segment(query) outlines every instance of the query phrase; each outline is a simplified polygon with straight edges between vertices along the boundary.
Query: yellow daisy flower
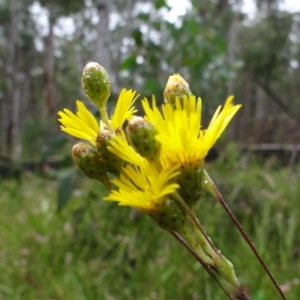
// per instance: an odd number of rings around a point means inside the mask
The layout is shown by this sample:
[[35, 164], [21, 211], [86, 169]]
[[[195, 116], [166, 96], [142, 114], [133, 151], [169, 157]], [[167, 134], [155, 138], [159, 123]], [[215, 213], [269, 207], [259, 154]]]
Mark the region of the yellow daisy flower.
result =
[[107, 149], [123, 160], [136, 166], [143, 167], [147, 164], [147, 163], [146, 159], [139, 155], [128, 143], [127, 139], [123, 136], [116, 136], [110, 143], [110, 144]]
[[133, 107], [133, 105], [136, 100], [138, 96], [137, 94], [135, 97], [135, 91], [123, 89], [122, 90], [118, 98], [114, 112], [112, 116], [111, 115], [110, 123], [112, 127], [115, 131], [122, 128], [123, 125], [125, 121], [131, 119], [133, 115], [133, 114], [138, 111]]
[[60, 126], [61, 130], [69, 134], [70, 135], [83, 140], [86, 140], [95, 146], [96, 144], [96, 138], [100, 128], [97, 121], [93, 115], [88, 111], [83, 102], [76, 100], [77, 111], [76, 115], [69, 110], [65, 108], [63, 111], [59, 111], [58, 114], [61, 117], [57, 120], [63, 125]]
[[[100, 127], [97, 121], [93, 115], [92, 115], [81, 101], [77, 100], [76, 102], [77, 108], [77, 113], [75, 114], [67, 109], [57, 112], [60, 118], [58, 119], [61, 124], [61, 130], [77, 138], [89, 141], [92, 145], [96, 146], [96, 139], [100, 129]], [[133, 106], [133, 105], [137, 98], [134, 91], [130, 90], [122, 89], [118, 99], [114, 113], [111, 118], [108, 122], [114, 131], [122, 131], [122, 126], [126, 119], [130, 119], [136, 111]], [[104, 127], [106, 125], [101, 122], [101, 127]]]
[[205, 130], [201, 129], [201, 99], [194, 96], [184, 97], [182, 105], [179, 99], [176, 99], [175, 108], [169, 104], [162, 105], [162, 114], [158, 109], [153, 98], [151, 109], [149, 102], [145, 99], [141, 102], [145, 111], [146, 118], [154, 127], [158, 133], [156, 139], [162, 144], [162, 153], [161, 162], [164, 168], [178, 164], [183, 166], [201, 162], [203, 162], [208, 152], [224, 130], [241, 105], [232, 105], [233, 96], [228, 97], [221, 112], [221, 106], [218, 107], [207, 129]]
[[143, 168], [135, 167], [128, 165], [123, 169], [123, 173], [121, 174], [119, 179], [113, 179], [112, 181], [118, 188], [118, 190], [113, 190], [104, 200], [119, 202], [119, 205], [124, 206], [129, 206], [134, 207], [146, 213], [148, 213], [156, 210], [157, 206], [163, 201], [164, 197], [175, 192], [179, 188], [178, 184], [168, 182], [173, 178], [179, 174], [177, 166], [158, 172], [154, 166], [148, 164]]
[[[157, 132], [156, 138], [162, 146], [160, 158], [161, 166], [150, 162], [146, 159], [142, 157], [131, 147], [126, 139], [123, 135], [115, 138], [110, 144], [108, 149], [118, 157], [134, 166], [134, 167], [127, 166], [120, 178], [113, 181], [119, 189], [118, 191], [112, 191], [106, 200], [118, 201], [120, 205], [126, 205], [133, 206], [141, 210], [151, 210], [157, 203], [161, 197], [159, 191], [164, 191], [171, 186], [173, 187], [171, 193], [175, 192], [174, 183], [168, 181], [181, 173], [178, 168], [181, 166], [196, 165], [203, 162], [208, 152], [241, 106], [232, 104], [233, 97], [229, 97], [226, 101], [222, 109], [218, 107], [207, 129], [202, 131], [201, 126], [201, 99], [194, 96], [184, 97], [182, 104], [178, 98], [174, 106], [170, 104], [166, 104], [162, 106], [162, 114], [158, 108], [153, 97], [152, 108], [146, 98], [142, 102], [146, 115], [145, 119], [152, 124]], [[180, 187], [176, 182], [176, 189]]]

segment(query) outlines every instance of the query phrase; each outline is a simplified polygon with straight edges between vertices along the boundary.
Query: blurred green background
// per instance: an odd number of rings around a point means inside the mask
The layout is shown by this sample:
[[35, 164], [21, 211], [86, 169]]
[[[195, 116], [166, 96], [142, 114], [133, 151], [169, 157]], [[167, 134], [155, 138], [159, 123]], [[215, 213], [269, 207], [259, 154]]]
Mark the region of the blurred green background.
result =
[[[81, 71], [87, 62], [96, 60], [106, 68], [112, 81], [112, 96], [108, 104], [111, 110], [121, 88], [133, 88], [143, 97], [155, 94], [159, 102], [163, 100], [162, 93], [168, 76], [178, 71], [189, 83], [192, 92], [203, 99], [203, 124], [207, 125], [215, 109], [232, 93], [243, 106], [216, 147], [217, 158], [207, 163], [206, 168], [257, 247], [289, 299], [299, 300], [300, 291], [300, 187], [299, 183], [300, 119], [300, 5], [292, 1], [268, 0], [245, 1], [239, 0], [170, 1], [164, 0], [88, 0], [84, 1], [32, 0], [0, 0], [0, 255], [0, 300], [57, 300], [116, 300], [131, 299], [146, 300], [227, 299], [191, 255], [169, 235], [161, 230], [147, 217], [127, 208], [121, 208], [101, 200], [106, 192], [100, 183], [86, 179], [74, 168], [70, 156], [70, 150], [75, 140], [61, 133], [57, 119], [57, 111], [63, 108], [75, 109], [75, 99], [81, 99], [97, 115], [96, 108], [86, 99], [80, 86]], [[240, 281], [254, 300], [280, 299], [269, 280], [221, 207], [213, 198], [208, 195], [199, 206], [197, 213], [201, 222], [214, 242], [233, 263]]]

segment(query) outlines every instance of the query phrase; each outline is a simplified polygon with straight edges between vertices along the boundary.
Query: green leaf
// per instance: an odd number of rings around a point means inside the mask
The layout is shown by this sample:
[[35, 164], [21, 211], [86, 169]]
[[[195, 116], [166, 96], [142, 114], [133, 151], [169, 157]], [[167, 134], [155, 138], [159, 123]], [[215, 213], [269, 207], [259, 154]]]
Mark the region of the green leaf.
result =
[[136, 18], [141, 20], [147, 22], [150, 20], [150, 15], [147, 13], [139, 13], [136, 17]]
[[148, 79], [145, 83], [144, 88], [145, 95], [146, 94], [155, 94], [160, 88], [160, 83], [159, 79], [153, 78]]
[[64, 177], [61, 178], [58, 185], [57, 196], [57, 211], [60, 212], [63, 208], [69, 201], [71, 198], [74, 188], [73, 180], [73, 176], [74, 172], [67, 172]]
[[142, 32], [138, 29], [137, 29], [133, 31], [131, 35], [132, 35], [132, 36], [135, 41], [137, 47], [141, 47], [143, 44], [143, 37]]
[[170, 8], [167, 4], [165, 0], [156, 0], [155, 4], [155, 8], [158, 10], [164, 7], [168, 9], [169, 11], [170, 9]]
[[130, 69], [135, 66], [137, 65], [136, 60], [136, 55], [132, 55], [130, 56], [122, 62], [121, 66], [121, 70], [126, 70]]

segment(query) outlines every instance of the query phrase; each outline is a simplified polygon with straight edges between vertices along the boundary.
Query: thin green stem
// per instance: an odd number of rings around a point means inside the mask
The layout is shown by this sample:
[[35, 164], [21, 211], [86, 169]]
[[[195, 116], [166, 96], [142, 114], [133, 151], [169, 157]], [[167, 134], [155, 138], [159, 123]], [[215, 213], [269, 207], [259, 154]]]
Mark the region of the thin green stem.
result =
[[205, 251], [203, 245], [203, 241], [201, 244], [201, 248], [198, 243], [195, 239], [193, 235], [186, 229], [188, 228], [183, 228], [178, 231], [179, 235], [180, 234], [184, 237], [187, 242], [195, 251], [202, 260], [205, 263], [210, 266], [210, 267], [215, 265], [215, 262], [211, 256]]
[[176, 192], [175, 191], [174, 196], [180, 204], [184, 210], [191, 218], [191, 219], [196, 226], [200, 231], [207, 242], [218, 256], [219, 254], [219, 252], [213, 244], [202, 227], [200, 223], [193, 212], [190, 208], [182, 198], [178, 192]]
[[236, 297], [232, 299], [248, 300], [250, 299], [245, 292], [243, 292], [237, 279], [232, 265], [216, 248], [213, 244], [211, 240], [207, 235], [193, 212], [178, 193], [175, 193], [175, 197], [181, 205], [184, 210], [190, 217], [190, 230], [187, 226], [177, 232], [182, 235], [188, 244], [189, 246], [204, 263], [207, 264], [207, 268], [205, 268], [209, 273], [217, 282], [224, 292], [231, 297]]
[[103, 107], [99, 107], [99, 109], [102, 119], [102, 121], [108, 130], [112, 132], [114, 131], [111, 125], [110, 124], [109, 119], [107, 113], [106, 107], [105, 106]]
[[[213, 269], [209, 264], [205, 263], [194, 249], [182, 238], [180, 234], [175, 231], [170, 231], [171, 234], [188, 250], [196, 259], [210, 275], [214, 278], [216, 282], [224, 292], [225, 292], [229, 299], [234, 300], [235, 298], [231, 295], [224, 291], [217, 279], [217, 275], [216, 270]], [[239, 299], [242, 300], [249, 300], [246, 298], [244, 299]]]
[[226, 203], [223, 198], [221, 194], [210, 177], [206, 171], [205, 169], [204, 172], [207, 182], [207, 186], [210, 192], [213, 194], [223, 207], [234, 223], [239, 231], [242, 235], [254, 254], [261, 264], [265, 271], [268, 275], [275, 287], [279, 293], [281, 295], [282, 299], [287, 300], [287, 299], [284, 294], [271, 272], [268, 268], [266, 264], [258, 252], [258, 251], [239, 222]]

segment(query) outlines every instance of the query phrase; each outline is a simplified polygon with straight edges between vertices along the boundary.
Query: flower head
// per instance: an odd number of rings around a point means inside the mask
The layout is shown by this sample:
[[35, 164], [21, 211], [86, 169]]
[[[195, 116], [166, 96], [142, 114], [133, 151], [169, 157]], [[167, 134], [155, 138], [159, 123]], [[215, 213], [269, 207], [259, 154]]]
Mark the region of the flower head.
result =
[[194, 96], [185, 96], [182, 103], [177, 97], [175, 107], [169, 104], [162, 105], [162, 114], [158, 109], [153, 98], [151, 109], [149, 102], [145, 99], [142, 103], [146, 114], [146, 119], [153, 125], [157, 132], [156, 139], [160, 142], [162, 147], [161, 153], [161, 163], [166, 167], [178, 164], [182, 166], [190, 165], [203, 162], [208, 152], [215, 143], [230, 121], [240, 107], [240, 105], [232, 105], [233, 96], [227, 99], [221, 112], [221, 106], [218, 107], [207, 129], [203, 130], [201, 127], [201, 99]]
[[144, 167], [147, 162], [145, 158], [144, 158], [133, 149], [129, 144], [127, 140], [124, 136], [116, 136], [110, 143], [109, 147], [108, 145], [108, 150], [112, 152], [114, 154], [119, 157], [123, 160], [129, 163], [139, 167]]
[[[58, 119], [61, 124], [61, 130], [77, 138], [89, 141], [92, 145], [96, 146], [96, 139], [98, 134], [100, 130], [100, 126], [94, 116], [92, 115], [81, 101], [77, 100], [76, 102], [77, 108], [77, 113], [75, 114], [67, 109], [57, 112], [60, 118]], [[134, 91], [130, 90], [122, 89], [117, 102], [115, 110], [111, 118], [108, 120], [109, 124], [113, 131], [118, 133], [122, 132], [122, 126], [126, 119], [130, 119], [135, 111], [133, 105], [137, 97]], [[101, 122], [101, 127], [104, 128], [105, 124]]]
[[128, 165], [123, 169], [123, 173], [121, 174], [119, 179], [113, 179], [112, 181], [118, 188], [118, 190], [114, 190], [103, 200], [116, 201], [120, 203], [118, 205], [135, 207], [136, 208], [147, 213], [150, 213], [156, 210], [166, 196], [175, 192], [175, 190], [179, 188], [178, 184], [170, 182], [170, 180], [179, 174], [177, 166], [159, 172], [154, 166], [147, 164], [143, 168], [135, 167]]
[[126, 120], [130, 120], [133, 115], [137, 110], [135, 109], [133, 105], [136, 100], [138, 96], [139, 95], [136, 95], [135, 91], [130, 90], [122, 89], [117, 101], [115, 109], [113, 114], [110, 119], [110, 123], [112, 127], [115, 131], [121, 129], [125, 121]]
[[99, 126], [97, 121], [93, 115], [89, 112], [85, 106], [82, 101], [76, 100], [77, 109], [77, 113], [75, 114], [70, 111], [71, 110], [66, 109], [58, 112], [60, 118], [58, 119], [61, 124], [61, 130], [69, 134], [70, 135], [83, 140], [87, 140], [89, 142], [93, 145], [96, 145], [96, 138], [99, 131]]
[[[176, 102], [162, 105], [162, 112], [158, 109], [154, 97], [151, 106], [146, 98], [142, 102], [145, 113], [145, 120], [154, 130], [154, 137], [158, 142], [159, 148], [158, 155], [158, 159], [152, 160], [139, 148], [145, 146], [149, 150], [149, 135], [143, 131], [139, 132], [132, 130], [131, 135], [134, 135], [134, 140], [133, 147], [130, 145], [124, 135], [115, 137], [108, 147], [108, 150], [134, 167], [126, 167], [123, 174], [120, 179], [114, 182], [119, 188], [119, 192], [113, 191], [109, 196], [111, 200], [118, 201], [124, 205], [151, 207], [157, 202], [151, 198], [150, 193], [155, 194], [154, 199], [162, 198], [156, 196], [160, 193], [155, 193], [158, 189], [152, 186], [158, 184], [153, 178], [160, 180], [160, 191], [172, 184], [169, 179], [175, 177], [168, 172], [173, 172], [175, 167], [176, 179], [175, 183], [179, 192], [183, 197], [188, 205], [192, 207], [203, 197], [204, 191], [203, 163], [208, 152], [215, 143], [230, 121], [241, 106], [232, 104], [233, 97], [229, 97], [226, 101], [223, 107], [219, 106], [216, 111], [207, 129], [205, 130], [201, 128], [201, 99], [191, 95], [186, 97], [186, 95], [181, 98], [176, 98]], [[145, 206], [144, 199], [148, 199], [146, 201], [147, 205]], [[136, 183], [142, 182], [141, 186]], [[169, 173], [169, 177], [164, 175]], [[130, 136], [131, 143], [133, 138]], [[175, 189], [170, 194], [174, 193]]]

